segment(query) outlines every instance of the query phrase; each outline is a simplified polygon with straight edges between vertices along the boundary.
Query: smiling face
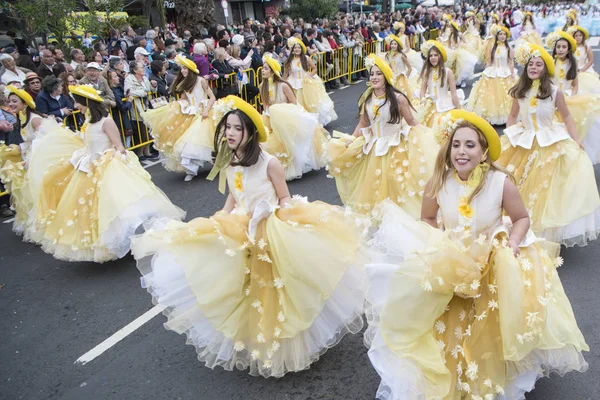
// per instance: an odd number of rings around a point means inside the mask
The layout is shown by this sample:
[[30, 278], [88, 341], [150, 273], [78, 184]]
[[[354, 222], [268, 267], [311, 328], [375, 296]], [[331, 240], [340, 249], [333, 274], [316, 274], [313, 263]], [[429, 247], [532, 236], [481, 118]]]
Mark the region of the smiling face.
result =
[[20, 97], [13, 93], [11, 93], [8, 98], [8, 106], [13, 113], [17, 113], [22, 111], [26, 108], [26, 104]]
[[273, 73], [268, 63], [265, 62], [263, 65], [262, 74], [263, 78], [266, 79], [270, 78], [273, 74]]
[[296, 56], [300, 56], [302, 53], [302, 49], [300, 45], [299, 44], [295, 44], [292, 50], [293, 54]]
[[235, 113], [230, 113], [227, 118], [225, 126], [225, 135], [228, 145], [230, 149], [235, 150], [243, 147], [246, 143], [248, 139], [244, 126], [239, 116]]
[[393, 51], [399, 51], [399, 47], [398, 43], [394, 40], [393, 39], [390, 43], [390, 49]]
[[568, 56], [569, 50], [569, 43], [564, 39], [560, 39], [556, 42], [555, 47], [555, 51], [559, 58], [564, 59]]
[[529, 79], [533, 80], [538, 79], [540, 78], [545, 68], [545, 64], [541, 57], [532, 57], [529, 61], [527, 67], [527, 74], [529, 78]]
[[433, 67], [437, 67], [439, 63], [441, 55], [438, 49], [434, 47], [432, 47], [429, 52], [428, 57], [428, 59], [430, 63]]
[[482, 161], [484, 150], [480, 142], [479, 135], [477, 131], [470, 127], [460, 127], [455, 132], [452, 138], [451, 148], [450, 152], [451, 162], [461, 179], [467, 179], [472, 170]]
[[370, 76], [369, 80], [374, 90], [379, 89], [381, 89], [385, 87], [385, 77], [381, 70], [378, 66], [374, 65], [371, 69], [370, 72]]

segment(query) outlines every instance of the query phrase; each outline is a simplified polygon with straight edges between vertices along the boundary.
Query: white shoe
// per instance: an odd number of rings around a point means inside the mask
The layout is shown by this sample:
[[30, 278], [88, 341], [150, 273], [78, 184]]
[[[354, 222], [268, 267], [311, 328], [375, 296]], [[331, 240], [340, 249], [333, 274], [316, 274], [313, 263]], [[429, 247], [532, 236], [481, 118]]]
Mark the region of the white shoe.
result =
[[465, 88], [466, 86], [466, 82], [461, 82], [463, 83], [459, 86], [462, 88]]
[[185, 182], [188, 182], [192, 180], [193, 178], [194, 180], [195, 175], [189, 174], [187, 174], [184, 179]]

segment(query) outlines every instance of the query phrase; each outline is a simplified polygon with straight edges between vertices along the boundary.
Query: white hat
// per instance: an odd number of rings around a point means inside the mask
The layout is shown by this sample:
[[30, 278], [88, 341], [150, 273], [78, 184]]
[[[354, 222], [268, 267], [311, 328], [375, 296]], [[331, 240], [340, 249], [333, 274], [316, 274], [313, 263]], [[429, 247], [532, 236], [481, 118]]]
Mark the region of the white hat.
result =
[[102, 71], [103, 69], [98, 63], [94, 62], [91, 62], [87, 64], [86, 69], [91, 68], [98, 69], [96, 70]]
[[147, 52], [145, 48], [141, 47], [137, 47], [134, 52], [134, 56], [136, 56], [140, 54], [145, 56], [149, 56], [151, 54]]
[[241, 46], [244, 42], [244, 37], [241, 35], [237, 34], [235, 35], [234, 35], [232, 39], [232, 43], [235, 45]]

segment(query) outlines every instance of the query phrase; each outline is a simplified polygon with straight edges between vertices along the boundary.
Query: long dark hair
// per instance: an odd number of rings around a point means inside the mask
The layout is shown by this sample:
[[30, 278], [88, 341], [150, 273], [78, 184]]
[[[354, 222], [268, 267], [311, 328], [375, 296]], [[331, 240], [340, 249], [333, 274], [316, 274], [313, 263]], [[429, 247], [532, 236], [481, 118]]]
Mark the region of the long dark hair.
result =
[[99, 121], [103, 118], [108, 116], [109, 112], [104, 104], [93, 100], [90, 100], [80, 95], [72, 93], [73, 96], [76, 102], [86, 106], [90, 112], [91, 118], [89, 123], [95, 123]]
[[[284, 65], [285, 70], [289, 73], [291, 72], [291, 65], [292, 61], [295, 57], [295, 55], [293, 52], [295, 46], [299, 46], [302, 50], [302, 46], [298, 44], [294, 44], [294, 45], [291, 49], [290, 54]], [[309, 70], [308, 62], [307, 57], [304, 51], [301, 52], [300, 58], [301, 64], [303, 69], [308, 72]]]
[[[410, 108], [414, 110], [413, 105], [405, 94], [391, 85], [385, 80], [385, 93], [386, 101], [380, 106], [383, 107], [389, 100], [390, 104], [390, 118], [386, 123], [393, 124], [399, 124], [402, 120], [402, 116], [399, 103], [397, 96], [399, 94], [405, 98], [408, 102]], [[374, 91], [371, 91], [363, 100], [359, 98], [359, 116], [367, 111], [365, 107], [367, 103], [374, 95]]]
[[[528, 77], [527, 70], [527, 65], [525, 65], [518, 81], [509, 91], [510, 96], [516, 99], [524, 99], [527, 93], [531, 88], [533, 81]], [[540, 77], [540, 84], [537, 96], [538, 99], [546, 99], [552, 95], [552, 82], [549, 75], [547, 66], [546, 65]]]
[[502, 30], [500, 30], [496, 33], [493, 47], [492, 47], [490, 56], [491, 62], [493, 65], [495, 58], [495, 54], [499, 43], [500, 43], [506, 48], [508, 53], [509, 53], [508, 57], [510, 58], [510, 49], [508, 45], [507, 46], [508, 38], [508, 34], [505, 41], [503, 42], [499, 42], [498, 40], [498, 36], [501, 32], [505, 32]]
[[[270, 102], [271, 100], [269, 96], [268, 79], [263, 79], [263, 80], [260, 86], [260, 94], [262, 101], [263, 106], [268, 107], [270, 106]], [[294, 91], [290, 84], [286, 81], [273, 72], [273, 80], [275, 85], [281, 84], [289, 86], [292, 91]]]
[[451, 24], [450, 23], [451, 32], [449, 38], [449, 43], [451, 47], [453, 45], [451, 44], [456, 44], [457, 46], [460, 44], [459, 31]]
[[556, 50], [556, 45], [559, 41], [563, 41], [567, 43], [568, 50], [567, 53], [567, 57], [566, 57], [569, 61], [570, 65], [565, 78], [569, 81], [573, 80], [577, 77], [578, 71], [577, 62], [575, 57], [572, 51], [576, 49], [571, 49], [571, 45], [569, 41], [565, 39], [558, 39], [555, 44], [552, 55], [555, 60], [558, 58]]
[[[17, 124], [19, 133], [21, 131], [20, 130], [25, 128], [31, 120], [31, 116], [32, 114], [37, 115], [44, 118], [44, 114], [35, 109], [30, 108], [28, 105], [26, 105], [25, 112], [26, 117], [25, 122], [21, 124], [20, 119], [21, 118], [17, 118]], [[26, 104], [24, 100], [22, 100], [19, 96], [14, 93], [10, 93], [9, 96], [13, 95], [17, 97], [22, 102]]]
[[243, 158], [239, 160], [230, 162], [232, 166], [239, 166], [248, 167], [257, 163], [261, 153], [261, 149], [258, 138], [257, 128], [250, 118], [243, 112], [238, 109], [235, 109], [225, 114], [218, 123], [215, 131], [216, 133], [214, 139], [214, 149], [212, 153], [213, 160], [216, 160], [222, 139], [225, 140], [226, 125], [228, 117], [233, 114], [238, 116], [242, 124], [243, 132], [246, 133], [248, 138], [246, 143], [240, 149], [241, 143], [238, 146], [234, 151], [242, 150], [243, 154]]
[[[432, 46], [428, 53], [420, 74], [420, 80], [428, 79], [432, 69], [436, 68], [440, 70], [439, 78], [441, 79], [441, 88], [443, 88], [446, 80], [446, 70], [444, 61], [442, 55], [440, 51], [436, 46]], [[432, 51], [438, 52], [439, 58], [438, 65], [435, 67], [431, 65], [429, 58]]]
[[177, 94], [181, 94], [184, 92], [191, 92], [195, 86], [197, 82], [198, 75], [191, 70], [188, 69], [187, 77], [184, 78], [182, 73], [180, 69], [171, 87], [171, 94], [175, 95]]
[[532, 25], [532, 26], [535, 30], [535, 24], [533, 18], [530, 14], [526, 14], [523, 23], [523, 28], [524, 30], [527, 21], [529, 20], [529, 21]]

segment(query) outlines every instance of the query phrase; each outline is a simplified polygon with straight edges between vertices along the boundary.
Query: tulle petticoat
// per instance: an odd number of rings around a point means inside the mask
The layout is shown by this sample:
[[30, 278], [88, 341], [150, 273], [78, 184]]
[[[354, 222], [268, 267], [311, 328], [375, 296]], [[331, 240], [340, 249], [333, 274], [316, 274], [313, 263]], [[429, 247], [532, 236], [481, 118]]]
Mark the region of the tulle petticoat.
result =
[[586, 153], [571, 139], [562, 140], [546, 147], [540, 147], [536, 138], [530, 150], [519, 146], [513, 147], [505, 134], [501, 137], [502, 153], [497, 162], [515, 177], [517, 185], [531, 219], [531, 228], [539, 237], [568, 246], [578, 245], [582, 246], [597, 238], [600, 231], [600, 202], [592, 163]]
[[297, 103], [310, 113], [317, 114], [318, 116], [319, 123], [324, 126], [333, 121], [337, 120], [338, 117], [334, 109], [334, 103], [326, 92], [325, 87], [320, 77], [316, 75], [312, 77], [306, 77], [302, 82], [302, 88], [296, 91]]
[[[360, 253], [363, 232], [369, 228], [352, 215], [345, 216], [343, 209], [318, 202], [308, 204], [295, 200], [293, 207], [278, 210], [256, 224], [256, 236], [249, 236], [250, 216], [220, 212], [209, 218], [198, 218], [187, 223], [171, 221], [157, 221], [142, 235], [132, 239], [132, 250], [142, 274], [142, 285], [152, 294], [154, 303], [166, 306], [166, 328], [187, 336], [187, 343], [195, 347], [200, 361], [210, 368], [219, 366], [227, 370], [249, 369], [250, 374], [268, 377], [280, 377], [287, 373], [306, 369], [347, 333], [358, 333], [363, 325], [362, 265]], [[255, 216], [261, 213], [260, 209], [264, 203], [253, 212]]]
[[373, 249], [380, 257], [366, 267], [368, 278], [366, 314], [369, 326], [365, 334], [365, 343], [369, 348], [369, 358], [382, 379], [376, 397], [391, 400], [440, 398], [458, 400], [466, 397], [524, 399], [524, 394], [532, 389], [537, 379], [553, 372], [585, 371], [588, 367], [581, 353], [589, 349], [578, 327], [571, 307], [555, 269], [561, 262], [558, 245], [541, 240], [521, 244], [520, 256], [516, 258], [506, 243], [510, 226], [503, 226], [488, 235], [477, 235], [445, 233], [413, 219], [389, 200], [379, 206], [374, 213], [381, 224], [372, 241]]
[[577, 77], [578, 81], [578, 89], [579, 93], [586, 94], [586, 93], [591, 94], [600, 95], [600, 80], [596, 72], [579, 72]]
[[326, 162], [323, 148], [327, 142], [328, 133], [319, 123], [316, 115], [306, 112], [301, 106], [293, 104], [277, 104], [269, 107], [269, 115], [264, 114], [263, 118], [270, 131], [267, 141], [264, 146], [266, 151], [276, 157], [284, 167], [286, 180], [301, 178], [302, 174], [313, 170], [317, 170], [325, 166]]
[[537, 44], [535, 45], [543, 46], [543, 43], [540, 34], [535, 30], [532, 31], [528, 33], [522, 32], [521, 33], [515, 44], [514, 48], [517, 49], [521, 46], [527, 43]]
[[474, 77], [474, 68], [478, 61], [477, 56], [462, 46], [457, 49], [451, 49], [446, 47], [448, 58], [445, 65], [453, 71], [457, 85], [464, 83]]
[[[424, 126], [420, 125], [415, 127], [406, 127], [408, 134], [402, 135], [397, 145], [390, 146], [385, 155], [379, 156], [375, 154], [375, 148], [364, 155], [365, 137], [361, 136], [356, 139], [352, 136], [336, 133], [338, 137], [329, 141], [327, 153], [329, 160], [328, 170], [330, 175], [335, 178], [337, 189], [343, 203], [360, 213], [369, 213], [378, 204], [387, 198], [395, 202], [415, 218], [420, 218], [421, 203], [425, 185], [433, 172], [438, 146], [434, 139], [434, 134]], [[346, 141], [352, 141], [347, 148]]]
[[[577, 131], [577, 135], [579, 139], [584, 145], [585, 150], [594, 164], [600, 162], [600, 96], [587, 93], [582, 93], [573, 96], [565, 97], [568, 109], [575, 122]], [[560, 116], [557, 111], [557, 120], [561, 120]]]
[[466, 105], [466, 109], [477, 114], [488, 121], [491, 125], [501, 125], [506, 123], [512, 105], [513, 99], [508, 93], [509, 89], [513, 86], [515, 82], [514, 78], [510, 76], [503, 78], [498, 77], [494, 78], [489, 77], [484, 74], [481, 77], [474, 85], [472, 89]]
[[420, 52], [418, 52], [412, 49], [409, 49], [406, 53], [407, 58], [411, 67], [417, 72], [417, 76], [419, 74], [423, 66], [424, 62]]
[[186, 214], [171, 203], [164, 193], [153, 184], [150, 176], [141, 166], [134, 153], [129, 152], [125, 156], [112, 149], [103, 153], [93, 164], [92, 170], [87, 173], [74, 168], [70, 161], [66, 160], [54, 166], [43, 179], [35, 221], [32, 225], [30, 235], [31, 239], [42, 245], [42, 249], [57, 258], [68, 261], [90, 261], [100, 263], [124, 257], [130, 250], [130, 237], [142, 223], [153, 218], [166, 217], [180, 219]]

